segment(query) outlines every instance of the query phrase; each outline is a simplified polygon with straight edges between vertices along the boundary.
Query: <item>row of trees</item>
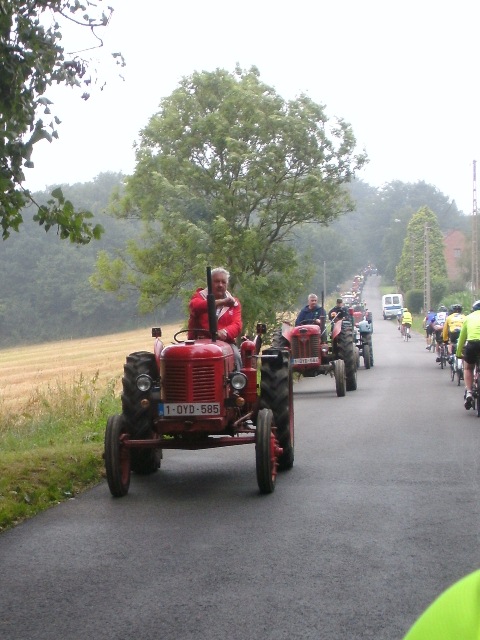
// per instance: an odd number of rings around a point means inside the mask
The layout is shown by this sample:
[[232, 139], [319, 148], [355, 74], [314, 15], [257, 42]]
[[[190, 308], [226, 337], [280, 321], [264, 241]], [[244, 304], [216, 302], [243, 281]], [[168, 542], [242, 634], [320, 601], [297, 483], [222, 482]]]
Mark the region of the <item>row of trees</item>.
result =
[[[180, 308], [172, 303], [152, 316], [142, 317], [137, 310], [137, 297], [132, 292], [121, 300], [94, 289], [88, 281], [94, 270], [98, 251], [103, 249], [113, 252], [121, 249], [130, 238], [139, 234], [139, 224], [132, 221], [118, 220], [105, 213], [112, 192], [121, 185], [122, 175], [113, 173], [99, 175], [94, 181], [85, 184], [61, 185], [68, 198], [94, 213], [94, 221], [105, 229], [102, 238], [93, 243], [78, 245], [63, 241], [58, 235], [50, 233], [38, 235], [38, 226], [32, 221], [33, 213], [29, 208], [21, 212], [24, 219], [20, 233], [15, 233], [0, 245], [0, 270], [2, 274], [0, 290], [0, 345], [4, 346], [103, 334], [130, 329], [152, 322], [156, 324], [179, 316]], [[35, 197], [41, 203], [48, 197], [48, 193], [36, 193]]]
[[142, 132], [135, 173], [127, 179], [125, 193], [118, 203], [116, 215], [142, 220], [145, 231], [141, 243], [129, 243], [124, 254], [112, 259], [103, 252], [97, 264], [96, 286], [117, 292], [133, 285], [140, 291], [141, 309], [150, 310], [167, 302], [184, 289], [186, 297], [197, 282], [204, 282], [206, 266], [222, 264], [232, 273], [232, 286], [243, 302], [243, 314], [247, 332], [259, 320], [272, 324], [279, 310], [288, 309], [295, 303], [302, 285], [314, 272], [313, 264], [299, 263], [294, 234], [310, 226], [326, 225], [354, 208], [347, 186], [366, 161], [365, 154], [356, 152], [356, 141], [350, 126], [342, 120], [328, 121], [323, 107], [304, 95], [287, 102], [261, 80], [257, 69], [242, 70], [238, 66], [234, 73], [219, 69], [213, 72], [194, 73], [181, 81], [179, 87], [160, 103], [160, 108]]
[[[47, 126], [39, 112], [50, 116], [50, 104], [45, 92], [53, 82], [89, 87], [88, 63], [77, 56], [67, 59], [61, 43], [60, 17], [85, 25], [91, 33], [108, 23], [110, 7], [103, 13], [98, 3], [50, 0], [35, 4], [14, 0], [0, 13], [0, 46], [6, 63], [0, 71], [0, 84], [9, 90], [0, 93], [3, 137], [0, 158], [0, 189], [3, 238], [27, 219], [58, 230], [58, 237], [49, 237], [40, 256], [28, 232], [10, 241], [2, 257], [7, 282], [0, 294], [0, 318], [3, 340], [18, 340], [27, 331], [39, 339], [124, 327], [136, 314], [136, 300], [140, 311], [166, 316], [204, 279], [206, 264], [224, 264], [232, 274], [232, 286], [242, 299], [247, 331], [257, 320], [274, 323], [277, 311], [293, 308], [311, 285], [320, 290], [326, 271], [329, 290], [368, 261], [391, 270], [391, 248], [371, 239], [388, 235], [394, 217], [406, 220], [413, 208], [429, 203], [440, 216], [443, 209], [454, 215], [457, 208], [431, 186], [392, 184], [378, 190], [354, 179], [367, 160], [366, 153], [358, 151], [351, 126], [340, 118], [327, 119], [324, 106], [314, 103], [306, 94], [288, 102], [261, 80], [257, 68], [195, 73], [182, 79], [177, 89], [164, 100], [141, 134], [134, 174], [107, 187], [98, 201], [79, 184], [34, 196], [23, 189], [23, 167], [32, 166], [32, 149], [37, 140], [55, 138], [56, 117]], [[111, 220], [101, 212], [113, 191], [117, 191]], [[98, 239], [105, 228], [105, 240], [93, 247], [88, 244], [91, 238]], [[61, 246], [57, 238], [68, 238], [79, 247]], [[53, 19], [50, 25], [44, 18], [48, 10]], [[86, 275], [96, 258], [95, 272]], [[19, 273], [29, 277], [19, 284]], [[96, 182], [109, 182], [103, 175]]]
[[236, 69], [234, 75], [224, 71], [196, 73], [182, 80], [178, 89], [160, 103], [160, 108], [142, 132], [135, 173], [126, 180], [126, 189], [116, 204], [116, 216], [142, 220], [145, 231], [141, 243], [130, 242], [123, 254], [113, 258], [102, 252], [92, 281], [97, 287], [116, 292], [134, 286], [140, 293], [140, 307], [148, 311], [166, 302], [183, 289], [186, 301], [194, 285], [204, 282], [206, 264], [224, 264], [232, 274], [232, 286], [242, 299], [247, 331], [259, 320], [273, 324], [279, 311], [295, 307], [309, 282], [315, 282], [317, 290], [323, 288], [323, 272], [328, 273], [330, 289], [341, 280], [332, 281], [335, 272], [344, 278], [368, 262], [376, 264], [387, 276], [399, 259], [388, 243], [377, 242], [399, 220], [408, 221], [416, 209], [427, 204], [438, 211], [437, 219], [449, 226], [461, 219], [455, 204], [433, 187], [420, 182], [412, 186], [394, 182], [379, 191], [353, 178], [366, 162], [365, 154], [356, 152], [356, 142], [350, 126], [342, 121], [328, 122], [323, 108], [304, 96], [285, 102], [273, 89], [261, 81], [257, 69]]
[[[116, 255], [125, 256], [124, 247], [130, 243], [141, 244], [142, 221], [108, 215], [106, 211], [112, 194], [121, 191], [124, 176], [108, 172], [85, 184], [61, 185], [69, 199], [94, 212], [94, 221], [106, 228], [102, 239], [94, 243], [79, 246], [64, 242], [50, 233], [39, 236], [35, 225], [28, 223], [29, 212], [24, 212], [26, 221], [19, 234], [14, 234], [1, 246], [0, 261], [2, 280], [0, 291], [0, 346], [22, 343], [116, 332], [142, 326], [154, 325], [181, 320], [185, 315], [180, 292], [175, 292], [167, 305], [161, 304], [146, 316], [138, 308], [139, 294], [137, 290], [124, 288], [123, 299], [92, 287], [90, 281], [94, 275], [99, 252], [106, 252], [113, 260]], [[379, 190], [358, 180], [350, 184], [350, 196], [357, 206], [355, 211], [333, 222], [330, 226], [310, 225], [298, 228], [290, 243], [291, 249], [295, 251], [302, 276], [295, 284], [298, 294], [291, 304], [297, 308], [311, 290], [321, 293], [326, 269], [327, 293], [349, 278], [370, 260], [377, 265], [385, 264], [391, 255], [392, 245], [378, 241], [377, 227], [384, 227], [389, 238], [400, 226], [394, 193], [413, 194], [419, 190], [419, 184], [393, 183]], [[438, 194], [434, 188], [421, 185], [424, 200], [433, 208]], [[405, 246], [406, 279], [405, 290], [410, 290], [410, 252]], [[194, 287], [186, 286], [183, 293], [187, 299]], [[385, 191], [391, 194], [392, 205], [385, 199]], [[204, 283], [202, 272], [194, 285]], [[45, 194], [35, 194], [39, 201], [49, 196]], [[372, 209], [378, 210], [378, 215], [372, 216]], [[402, 249], [403, 239], [399, 246], [399, 257]], [[419, 263], [418, 278], [422, 268]]]

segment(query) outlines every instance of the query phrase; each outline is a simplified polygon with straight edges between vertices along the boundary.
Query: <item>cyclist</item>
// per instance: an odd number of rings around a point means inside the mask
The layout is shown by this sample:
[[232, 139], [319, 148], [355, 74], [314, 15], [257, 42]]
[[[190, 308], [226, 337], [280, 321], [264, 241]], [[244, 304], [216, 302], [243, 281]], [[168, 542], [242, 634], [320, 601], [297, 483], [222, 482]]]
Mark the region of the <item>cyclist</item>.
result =
[[478, 595], [480, 591], [480, 570], [476, 570], [446, 589], [421, 615], [407, 633], [403, 640], [439, 640], [456, 639], [461, 640], [479, 638], [480, 632], [480, 623], [478, 605]]
[[431, 351], [432, 345], [432, 339], [434, 332], [433, 325], [432, 323], [434, 322], [436, 313], [433, 309], [430, 309], [424, 319], [424, 328], [426, 332], [426, 349]]
[[[472, 307], [472, 312], [465, 319], [463, 323], [457, 343], [456, 356], [464, 359], [464, 372], [465, 388], [464, 403], [465, 409], [469, 410], [473, 405], [472, 386], [473, 388], [473, 371], [477, 357], [480, 357], [480, 300], [477, 300]], [[463, 350], [465, 344], [464, 354]]]
[[411, 328], [412, 324], [412, 315], [407, 307], [403, 308], [403, 312], [401, 321], [402, 327], [402, 334], [403, 336], [405, 332], [405, 328]]
[[449, 363], [452, 364], [454, 355], [456, 350], [456, 346], [461, 328], [465, 320], [465, 316], [462, 312], [463, 308], [460, 304], [454, 304], [452, 307], [452, 313], [448, 315], [445, 324], [444, 324], [442, 336], [444, 344], [449, 344], [448, 350], [449, 356]]
[[397, 328], [400, 332], [401, 330], [401, 335], [403, 335], [402, 332], [402, 323], [403, 309], [400, 309], [397, 313]]
[[443, 328], [446, 321], [447, 315], [447, 306], [441, 305], [438, 310], [435, 316], [433, 323], [433, 328], [435, 333], [436, 343], [436, 354], [437, 352], [436, 362], [441, 362], [440, 352], [443, 341]]

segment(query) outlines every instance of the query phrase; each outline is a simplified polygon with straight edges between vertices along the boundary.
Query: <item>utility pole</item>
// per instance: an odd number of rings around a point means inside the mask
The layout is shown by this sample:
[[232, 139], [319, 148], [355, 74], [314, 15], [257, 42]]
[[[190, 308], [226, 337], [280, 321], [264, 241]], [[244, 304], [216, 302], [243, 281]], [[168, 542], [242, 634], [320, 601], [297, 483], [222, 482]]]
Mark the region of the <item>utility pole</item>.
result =
[[471, 273], [472, 281], [472, 295], [474, 300], [478, 299], [479, 283], [478, 252], [478, 227], [477, 208], [476, 185], [476, 160], [473, 160], [473, 197], [472, 220], [472, 275]]
[[430, 263], [429, 240], [429, 227], [427, 223], [425, 223], [424, 234], [424, 309], [426, 313], [431, 309], [431, 295], [430, 272]]

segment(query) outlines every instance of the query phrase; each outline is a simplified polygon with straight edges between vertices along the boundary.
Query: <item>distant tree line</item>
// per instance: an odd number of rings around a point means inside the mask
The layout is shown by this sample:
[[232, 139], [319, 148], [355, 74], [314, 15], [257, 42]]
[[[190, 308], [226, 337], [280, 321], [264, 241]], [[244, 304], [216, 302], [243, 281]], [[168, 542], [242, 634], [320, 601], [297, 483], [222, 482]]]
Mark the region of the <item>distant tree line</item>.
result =
[[[93, 182], [62, 186], [64, 194], [78, 205], [94, 213], [95, 220], [105, 228], [103, 238], [87, 245], [78, 245], [63, 241], [53, 232], [43, 233], [32, 220], [33, 212], [29, 209], [22, 211], [23, 221], [19, 233], [14, 233], [0, 245], [0, 346], [4, 347], [13, 345], [106, 334], [164, 322], [180, 316], [179, 304], [174, 302], [145, 316], [139, 314], [134, 293], [121, 300], [114, 296], [96, 290], [90, 286], [89, 279], [93, 272], [98, 250], [105, 249], [115, 252], [139, 232], [139, 223], [129, 220], [119, 220], [105, 213], [111, 194], [121, 186], [122, 174], [106, 173], [99, 175]], [[35, 194], [39, 201], [48, 197], [48, 191]]]
[[[23, 212], [24, 222], [19, 233], [14, 233], [0, 245], [0, 267], [2, 275], [0, 287], [0, 347], [13, 345], [112, 333], [145, 326], [182, 320], [185, 311], [179, 298], [143, 316], [138, 310], [139, 294], [134, 289], [121, 300], [113, 294], [93, 289], [89, 281], [94, 272], [98, 253], [105, 250], [112, 255], [123, 252], [126, 243], [134, 239], [139, 241], [142, 231], [139, 220], [113, 217], [107, 210], [112, 194], [122, 189], [123, 175], [115, 173], [103, 173], [90, 182], [61, 186], [64, 192], [75, 204], [91, 211], [106, 231], [101, 240], [80, 246], [65, 242], [52, 233], [39, 233], [38, 226], [29, 222], [29, 209]], [[447, 197], [432, 186], [421, 182], [410, 184], [395, 181], [379, 189], [357, 180], [349, 185], [350, 195], [356, 207], [355, 211], [342, 216], [327, 227], [316, 224], [306, 224], [297, 229], [293, 245], [308, 276], [300, 284], [297, 302], [302, 303], [311, 289], [321, 294], [325, 274], [328, 294], [368, 263], [375, 265], [387, 281], [395, 282], [395, 270], [401, 259], [409, 222], [418, 209], [426, 205], [437, 217], [441, 232], [457, 227], [468, 234], [470, 222]], [[36, 197], [48, 197], [47, 192]]]
[[421, 207], [430, 207], [439, 221], [451, 227], [459, 216], [455, 204], [433, 187], [421, 182], [411, 186], [396, 182], [377, 190], [355, 179], [367, 160], [365, 153], [358, 152], [352, 127], [340, 118], [328, 119], [323, 106], [304, 95], [287, 101], [261, 79], [257, 67], [246, 70], [237, 66], [236, 71], [195, 72], [182, 80], [170, 96], [161, 100], [159, 108], [140, 133], [134, 172], [126, 181], [124, 194], [118, 198], [115, 211], [119, 218], [128, 216], [141, 222], [144, 233], [139, 241], [131, 240], [120, 255], [112, 256], [106, 250], [100, 253], [93, 282], [100, 289], [115, 293], [137, 288], [141, 308], [147, 310], [169, 302], [182, 291], [185, 305], [191, 290], [205, 282], [205, 267], [212, 263], [224, 265], [231, 273], [231, 285], [243, 301], [244, 331], [251, 331], [259, 320], [273, 326], [281, 311], [293, 311], [311, 286], [325, 294], [371, 262], [393, 281], [402, 251], [403, 236], [388, 238], [395, 225], [404, 233], [413, 214]]

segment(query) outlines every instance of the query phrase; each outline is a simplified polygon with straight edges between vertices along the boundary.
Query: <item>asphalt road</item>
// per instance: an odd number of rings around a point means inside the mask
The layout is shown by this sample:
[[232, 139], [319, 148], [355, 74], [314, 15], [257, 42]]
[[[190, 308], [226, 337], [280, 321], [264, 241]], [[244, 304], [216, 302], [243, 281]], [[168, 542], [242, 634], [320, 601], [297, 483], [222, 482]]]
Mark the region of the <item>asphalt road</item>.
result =
[[415, 334], [410, 343], [403, 343], [393, 322], [382, 321], [376, 277], [365, 287], [365, 297], [374, 315], [374, 368], [358, 372], [358, 390], [337, 399], [333, 378], [304, 379], [295, 385], [296, 452], [294, 469], [280, 474], [274, 494], [261, 497], [257, 491], [253, 445], [199, 452], [167, 451], [159, 474], [145, 478], [133, 477], [128, 496], [113, 500], [105, 482], [90, 491], [0, 535], [0, 638], [7, 640], [156, 640], [307, 640], [401, 639], [421, 611], [446, 587], [480, 566], [479, 535], [480, 419], [463, 408], [462, 392], [425, 349], [424, 338]]

